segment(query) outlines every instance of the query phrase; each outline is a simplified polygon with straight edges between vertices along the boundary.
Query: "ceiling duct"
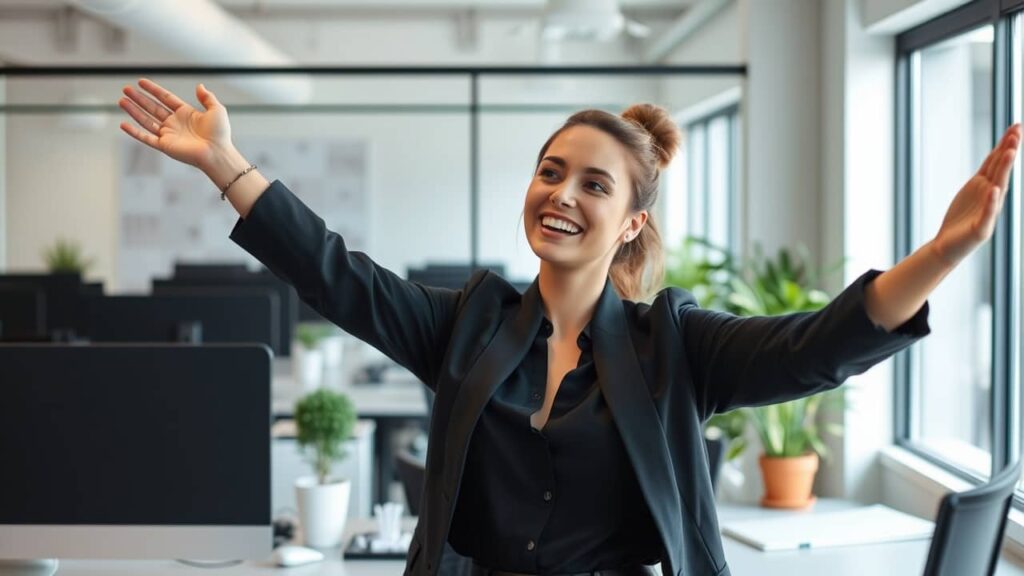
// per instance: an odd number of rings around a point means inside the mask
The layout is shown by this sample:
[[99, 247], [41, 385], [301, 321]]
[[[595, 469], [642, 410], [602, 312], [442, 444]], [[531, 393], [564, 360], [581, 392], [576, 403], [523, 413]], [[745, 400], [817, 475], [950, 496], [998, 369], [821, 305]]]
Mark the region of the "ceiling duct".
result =
[[561, 40], [568, 39], [591, 40], [605, 42], [612, 40], [624, 32], [636, 36], [643, 37], [649, 34], [649, 29], [638, 22], [627, 20], [623, 15], [616, 0], [548, 0], [543, 14], [542, 37], [546, 40]]
[[[295, 61], [267, 42], [249, 27], [226, 12], [211, 0], [75, 0], [75, 5], [84, 12], [108, 23], [136, 34], [167, 50], [175, 53], [195, 64], [213, 66], [286, 66], [297, 65]], [[311, 78], [307, 76], [262, 74], [258, 75], [230, 75], [225, 81], [263, 103], [286, 104], [302, 104], [310, 102], [313, 90]]]

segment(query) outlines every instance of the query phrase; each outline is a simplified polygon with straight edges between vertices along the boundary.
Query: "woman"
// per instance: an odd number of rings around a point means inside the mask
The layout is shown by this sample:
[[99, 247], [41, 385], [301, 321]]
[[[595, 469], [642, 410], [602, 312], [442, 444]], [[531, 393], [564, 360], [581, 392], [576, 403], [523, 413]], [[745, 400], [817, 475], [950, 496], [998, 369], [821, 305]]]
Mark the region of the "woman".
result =
[[523, 295], [494, 273], [478, 271], [461, 290], [436, 289], [408, 282], [352, 251], [278, 181], [270, 183], [232, 146], [227, 111], [201, 83], [195, 90], [202, 112], [151, 81], [140, 80], [141, 91], [128, 85], [119, 104], [138, 124], [120, 125], [132, 137], [206, 173], [241, 215], [230, 237], [287, 281], [324, 316], [404, 365], [436, 392], [422, 508], [407, 560], [406, 575], [448, 574], [439, 561], [446, 544], [474, 560], [474, 574], [650, 574], [648, 566], [660, 561], [665, 576], [729, 575], [719, 533], [701, 427], [709, 416], [738, 407], [785, 401], [836, 387], [929, 333], [927, 295], [953, 267], [992, 235], [1021, 135], [1019, 125], [1011, 127], [977, 173], [956, 196], [936, 237], [887, 272], [868, 270], [820, 312], [745, 318], [700, 309], [688, 291], [661, 289], [651, 304], [637, 303], [658, 285], [659, 237], [650, 216], [660, 171], [675, 153], [680, 134], [662, 108], [636, 104], [620, 117], [594, 110], [577, 113], [544, 144], [525, 200], [524, 225], [530, 246], [541, 260], [539, 275]]

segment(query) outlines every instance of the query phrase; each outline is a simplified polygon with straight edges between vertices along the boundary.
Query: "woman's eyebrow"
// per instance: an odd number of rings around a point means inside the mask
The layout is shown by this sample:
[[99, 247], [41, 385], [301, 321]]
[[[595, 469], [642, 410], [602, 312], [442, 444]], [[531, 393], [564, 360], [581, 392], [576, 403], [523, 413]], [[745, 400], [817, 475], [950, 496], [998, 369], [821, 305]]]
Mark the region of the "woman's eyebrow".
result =
[[[594, 167], [588, 167], [583, 169], [583, 173], [591, 173], [601, 175], [609, 179], [615, 185], [615, 180], [610, 173], [602, 169]], [[547, 156], [541, 161], [545, 160], [550, 161], [564, 168], [565, 168], [567, 164], [565, 160], [560, 157], [554, 156]]]

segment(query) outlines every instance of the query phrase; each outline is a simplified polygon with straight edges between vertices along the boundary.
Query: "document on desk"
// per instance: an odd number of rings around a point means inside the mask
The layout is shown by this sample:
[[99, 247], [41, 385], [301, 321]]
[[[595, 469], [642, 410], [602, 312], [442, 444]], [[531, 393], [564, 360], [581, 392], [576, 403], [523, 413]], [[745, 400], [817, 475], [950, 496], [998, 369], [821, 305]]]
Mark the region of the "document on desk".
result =
[[722, 533], [739, 541], [764, 551], [793, 550], [878, 543], [930, 538], [934, 530], [934, 523], [893, 509], [880, 503], [855, 509], [824, 512], [801, 512], [769, 518], [761, 518], [730, 521], [722, 524]]

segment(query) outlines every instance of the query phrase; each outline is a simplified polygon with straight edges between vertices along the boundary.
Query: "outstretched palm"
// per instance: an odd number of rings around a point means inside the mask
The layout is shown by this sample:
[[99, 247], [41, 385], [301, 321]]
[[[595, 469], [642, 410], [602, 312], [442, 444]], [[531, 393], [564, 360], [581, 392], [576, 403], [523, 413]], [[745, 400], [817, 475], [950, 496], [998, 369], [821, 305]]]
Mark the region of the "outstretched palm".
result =
[[1018, 123], [1008, 129], [1000, 141], [983, 163], [979, 170], [956, 195], [948, 209], [934, 243], [939, 254], [949, 265], [954, 266], [992, 236], [997, 218], [1005, 199], [1010, 174], [1021, 139], [1021, 128]]
[[121, 128], [129, 135], [177, 160], [199, 167], [210, 160], [217, 149], [224, 149], [230, 146], [230, 127], [226, 108], [218, 102], [215, 96], [201, 85], [196, 88], [197, 97], [207, 110], [203, 111], [197, 110], [174, 94], [148, 79], [141, 79], [139, 85], [147, 94], [127, 85], [123, 90], [126, 97], [119, 100], [119, 105], [137, 122], [138, 126], [122, 121]]

